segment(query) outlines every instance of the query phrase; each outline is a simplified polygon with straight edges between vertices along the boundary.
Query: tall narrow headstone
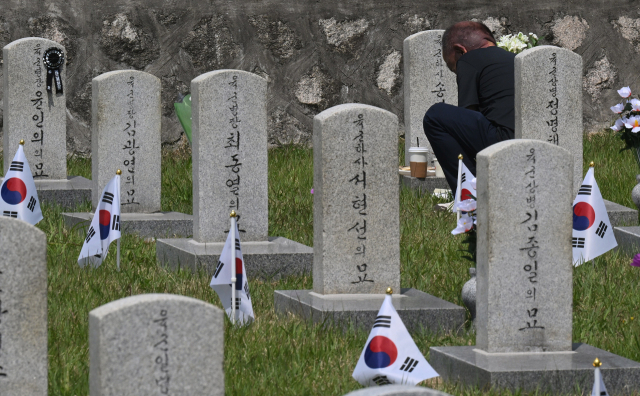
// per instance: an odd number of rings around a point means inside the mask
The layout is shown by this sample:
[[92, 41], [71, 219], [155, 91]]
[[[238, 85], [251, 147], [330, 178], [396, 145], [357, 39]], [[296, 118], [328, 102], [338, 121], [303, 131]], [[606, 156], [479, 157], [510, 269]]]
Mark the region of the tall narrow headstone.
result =
[[208, 303], [188, 297], [168, 294], [143, 294], [114, 301], [93, 310], [89, 313], [90, 396], [120, 395], [183, 395], [187, 396], [214, 395], [224, 395], [224, 315], [222, 310]]
[[572, 329], [573, 279], [572, 244], [573, 159], [568, 150], [540, 140], [519, 139], [500, 142], [477, 154], [477, 227], [478, 249], [477, 253], [476, 346], [448, 347], [431, 347], [430, 362], [443, 379], [481, 388], [505, 388], [561, 394], [576, 392], [576, 385], [586, 394], [593, 382], [593, 362], [596, 357], [607, 364], [612, 394], [625, 393], [640, 386], [640, 364], [585, 344], [573, 344]]
[[[409, 147], [430, 147], [423, 128], [423, 119], [426, 112], [433, 104], [442, 102], [457, 105], [457, 88], [456, 75], [447, 68], [442, 56], [442, 36], [445, 30], [430, 30], [414, 34], [406, 38], [403, 44], [404, 78], [405, 153], [408, 154]], [[409, 167], [409, 156], [405, 154], [405, 165]]]
[[19, 220], [0, 217], [0, 292], [0, 394], [4, 396], [26, 396], [47, 395], [48, 383], [47, 311], [47, 244], [45, 234], [37, 228]]
[[408, 329], [424, 327], [432, 331], [448, 331], [456, 329], [464, 322], [465, 312], [462, 308], [414, 289], [400, 289], [400, 266], [399, 195], [397, 180], [397, 117], [386, 110], [363, 104], [343, 104], [324, 111], [314, 118], [313, 144], [314, 148], [314, 235], [313, 290], [279, 290], [275, 292], [275, 307], [277, 312], [291, 312], [320, 321], [328, 319], [345, 327], [348, 322], [365, 329], [372, 326], [388, 287], [395, 291], [394, 304]]
[[583, 64], [581, 56], [569, 50], [553, 46], [540, 46], [524, 51], [515, 57], [515, 138], [543, 140], [568, 150], [574, 159], [573, 190], [576, 193], [583, 179], [583, 136], [582, 107], [582, 72]]
[[[191, 235], [192, 216], [174, 212], [161, 212], [161, 84], [158, 78], [148, 73], [134, 70], [118, 70], [99, 75], [92, 80], [92, 207], [96, 209], [104, 187], [114, 176], [118, 169], [122, 170], [121, 181], [121, 230], [125, 233], [134, 233], [144, 237], [169, 237]], [[93, 216], [91, 213], [63, 213], [67, 227], [72, 228], [79, 223], [88, 226]]]
[[229, 216], [232, 210], [238, 214], [239, 239], [242, 243], [243, 255], [249, 276], [277, 277], [311, 272], [313, 249], [285, 238], [268, 236], [268, 172], [267, 149], [267, 83], [262, 77], [240, 70], [218, 70], [197, 76], [191, 83], [192, 104], [193, 208], [193, 239], [159, 239], [155, 247], [159, 264], [173, 268], [186, 267], [194, 270], [200, 266], [213, 274], [230, 227]]
[[14, 41], [3, 48], [3, 132], [4, 168], [6, 172], [21, 140], [25, 140], [24, 151], [31, 168], [41, 202], [57, 203], [67, 208], [73, 208], [91, 198], [91, 181], [81, 177], [67, 177], [66, 158], [66, 81], [65, 48], [56, 42], [42, 38], [29, 37]]

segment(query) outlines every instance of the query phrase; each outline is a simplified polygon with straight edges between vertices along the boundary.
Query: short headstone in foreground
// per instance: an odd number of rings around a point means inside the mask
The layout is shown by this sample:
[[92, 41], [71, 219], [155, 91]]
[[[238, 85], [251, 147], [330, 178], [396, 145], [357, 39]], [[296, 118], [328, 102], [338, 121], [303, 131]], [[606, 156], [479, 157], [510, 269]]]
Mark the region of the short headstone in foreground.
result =
[[[457, 87], [456, 76], [447, 67], [442, 56], [442, 36], [445, 30], [430, 30], [414, 34], [406, 38], [403, 43], [404, 81], [405, 156], [405, 166], [409, 166], [408, 148], [413, 147], [427, 147], [432, 150], [423, 128], [423, 119], [426, 112], [433, 104], [444, 102], [457, 106]], [[409, 176], [400, 176], [401, 184], [409, 188], [431, 193], [436, 188], [450, 188], [443, 177], [429, 177], [422, 179]], [[428, 159], [429, 167], [434, 157], [432, 151]]]
[[222, 310], [208, 303], [188, 297], [168, 294], [143, 294], [114, 301], [89, 312], [90, 396], [111, 395], [146, 395], [176, 394], [188, 396], [213, 395], [224, 395], [224, 375], [223, 370], [224, 348], [224, 314]]
[[34, 226], [20, 220], [0, 217], [0, 302], [0, 377], [0, 394], [4, 396], [26, 396], [47, 395], [48, 383], [47, 309], [47, 260], [46, 256], [47, 246], [45, 234]]
[[[93, 186], [92, 207], [96, 208], [102, 190], [118, 169], [122, 169], [121, 186], [121, 228], [123, 233], [135, 233], [143, 237], [159, 237], [186, 236], [191, 234], [192, 216], [175, 212], [161, 212], [161, 98], [161, 84], [158, 78], [148, 73], [134, 70], [119, 70], [102, 74], [92, 80], [92, 178]], [[65, 213], [63, 216], [68, 227], [73, 227], [77, 224], [90, 225], [93, 213]]]
[[424, 387], [404, 385], [382, 385], [384, 386], [366, 388], [354, 391], [347, 394], [344, 396], [450, 396], [449, 394], [432, 389]]
[[[66, 81], [65, 48], [56, 42], [42, 38], [30, 37], [14, 41], [3, 47], [3, 97], [4, 113], [3, 127], [4, 169], [7, 170], [21, 140], [25, 140], [24, 151], [32, 171], [40, 201], [57, 204], [69, 210], [91, 199], [91, 181], [79, 176], [67, 177], [66, 157]], [[50, 69], [52, 74], [51, 89], [47, 88], [47, 76]], [[55, 85], [54, 70], [58, 70], [59, 86]]]
[[[372, 326], [385, 296], [386, 288], [400, 291], [399, 200], [395, 166], [397, 162], [397, 117], [387, 111], [371, 106], [359, 104], [344, 104], [326, 110], [314, 117], [314, 239], [313, 290], [279, 290], [275, 292], [275, 310], [281, 313], [292, 312], [317, 322], [327, 321], [345, 327], [351, 324], [366, 329]], [[464, 322], [466, 312], [460, 307], [415, 289], [404, 289], [392, 297], [394, 306], [409, 331], [423, 327], [433, 332], [457, 330]]]
[[431, 347], [430, 363], [443, 379], [472, 385], [533, 391], [538, 388], [555, 394], [573, 392], [577, 384], [585, 393], [593, 384], [593, 361], [597, 357], [604, 362], [603, 371], [608, 388], [615, 394], [640, 388], [640, 364], [585, 344], [572, 344], [572, 244], [573, 160], [568, 151], [552, 144], [537, 140], [522, 139], [501, 142], [482, 151], [477, 155], [478, 185], [478, 236], [476, 346], [462, 347]]
[[229, 215], [232, 210], [238, 214], [238, 228], [247, 272], [249, 276], [267, 278], [309, 273], [312, 265], [312, 248], [282, 237], [268, 237], [268, 189], [266, 81], [257, 75], [239, 70], [219, 70], [198, 76], [191, 82], [192, 102], [193, 207], [193, 239], [158, 239], [156, 244], [157, 260], [160, 265], [174, 269], [182, 267], [195, 271], [200, 267], [212, 274], [216, 266], [229, 230]]

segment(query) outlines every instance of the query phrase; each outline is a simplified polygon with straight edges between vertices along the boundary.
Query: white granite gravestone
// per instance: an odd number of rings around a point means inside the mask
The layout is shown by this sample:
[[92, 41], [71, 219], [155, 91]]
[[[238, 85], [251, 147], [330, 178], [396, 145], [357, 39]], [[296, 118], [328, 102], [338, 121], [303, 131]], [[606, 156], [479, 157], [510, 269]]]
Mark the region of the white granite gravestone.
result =
[[114, 301], [93, 310], [89, 313], [90, 396], [120, 395], [175, 395], [193, 396], [225, 394], [223, 365], [224, 355], [224, 315], [222, 310], [208, 303], [188, 297], [168, 294], [143, 294]]
[[[4, 169], [7, 170], [21, 140], [25, 140], [24, 151], [31, 168], [41, 202], [57, 203], [67, 208], [72, 208], [90, 199], [91, 189], [91, 182], [81, 177], [67, 177], [66, 158], [66, 68], [64, 64], [65, 48], [56, 42], [42, 38], [29, 37], [14, 41], [3, 48], [3, 131]], [[63, 63], [56, 69], [54, 63]], [[51, 82], [47, 79], [51, 69]], [[57, 77], [54, 70], [58, 71]]]
[[583, 64], [581, 56], [569, 50], [553, 46], [539, 46], [518, 54], [515, 59], [515, 139], [534, 139], [546, 141], [568, 150], [572, 154], [574, 167], [573, 182], [573, 189], [576, 193], [584, 177], [583, 170], [582, 73]]
[[477, 153], [478, 229], [476, 323], [476, 346], [430, 348], [430, 363], [443, 378], [472, 385], [533, 391], [537, 389], [555, 394], [573, 392], [577, 383], [585, 393], [592, 385], [593, 361], [597, 357], [608, 365], [607, 385], [615, 394], [640, 386], [640, 364], [585, 344], [572, 344], [573, 265], [572, 260], [573, 158], [567, 150], [540, 140], [521, 139], [501, 142]]
[[192, 103], [193, 206], [193, 239], [158, 239], [156, 247], [158, 263], [172, 268], [185, 267], [194, 270], [201, 266], [210, 272], [214, 270], [228, 234], [230, 211], [238, 213], [238, 227], [246, 268], [250, 276], [279, 276], [311, 272], [312, 249], [296, 242], [280, 237], [268, 237], [268, 187], [266, 87], [266, 80], [254, 74], [239, 70], [218, 70], [198, 76], [191, 83]]
[[36, 396], [47, 395], [48, 383], [47, 307], [47, 248], [46, 235], [35, 227], [20, 220], [0, 217], [0, 367], [0, 394], [4, 396]]
[[[191, 232], [192, 216], [173, 212], [161, 213], [161, 84], [158, 78], [148, 73], [134, 70], [120, 70], [102, 74], [92, 80], [92, 174], [93, 190], [92, 203], [94, 210], [97, 205], [103, 188], [111, 180], [118, 169], [122, 170], [121, 183], [121, 230], [126, 233], [135, 233], [143, 237], [188, 236]], [[89, 224], [94, 214], [90, 213], [63, 213], [69, 229], [79, 223]]]
[[455, 329], [464, 322], [465, 311], [459, 307], [414, 289], [400, 289], [399, 196], [396, 173], [397, 159], [397, 117], [388, 111], [364, 104], [345, 104], [330, 108], [315, 116], [313, 136], [314, 156], [314, 238], [313, 291], [297, 290], [280, 290], [275, 293], [276, 310], [280, 312], [294, 312], [320, 321], [328, 313], [338, 322], [354, 321], [358, 326], [369, 327], [374, 321], [388, 287], [396, 291], [394, 305], [408, 328], [413, 329], [423, 326], [435, 331]]
[[343, 396], [450, 396], [449, 394], [432, 389], [420, 386], [398, 385], [385, 385], [381, 386], [365, 388], [350, 392]]
[[[403, 45], [404, 79], [404, 111], [405, 133], [405, 166], [409, 166], [408, 148], [413, 147], [429, 147], [428, 163], [430, 167], [432, 162], [435, 157], [423, 129], [423, 119], [426, 112], [433, 104], [444, 102], [457, 106], [457, 87], [456, 76], [447, 67], [442, 56], [442, 36], [445, 30], [430, 30], [413, 34], [405, 39]], [[437, 188], [449, 189], [445, 177], [428, 177], [423, 179], [407, 176], [400, 176], [401, 183], [412, 189], [418, 189], [424, 192], [432, 192]]]

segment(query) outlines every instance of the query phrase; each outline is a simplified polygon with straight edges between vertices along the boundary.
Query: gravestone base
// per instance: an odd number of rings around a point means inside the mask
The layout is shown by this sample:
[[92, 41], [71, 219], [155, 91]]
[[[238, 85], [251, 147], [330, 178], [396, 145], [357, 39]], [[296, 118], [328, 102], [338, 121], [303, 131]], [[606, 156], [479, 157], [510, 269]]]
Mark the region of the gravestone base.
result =
[[[275, 311], [280, 314], [291, 313], [302, 317], [315, 323], [325, 323], [341, 327], [344, 331], [350, 325], [366, 331], [371, 329], [384, 299], [385, 294], [341, 294], [321, 295], [309, 290], [276, 290], [274, 294]], [[407, 329], [412, 332], [424, 329], [432, 333], [457, 333], [464, 325], [466, 318], [466, 312], [464, 308], [413, 288], [403, 288], [400, 294], [393, 294], [392, 301], [395, 308]]]
[[[278, 279], [285, 276], [311, 274], [313, 262], [313, 248], [307, 246], [283, 237], [269, 237], [268, 241], [253, 242], [249, 241], [241, 241], [241, 248], [247, 274], [250, 278], [271, 279]], [[224, 242], [212, 243], [199, 243], [191, 239], [157, 239], [156, 244], [156, 253], [158, 265], [173, 270], [185, 268], [195, 272], [202, 269], [212, 276], [215, 270], [224, 246]]]
[[[192, 219], [192, 215], [175, 212], [158, 212], [154, 213], [121, 213], [121, 232], [124, 234], [136, 234], [144, 238], [155, 238], [180, 236], [185, 237], [191, 235], [193, 230]], [[86, 233], [87, 229], [91, 222], [94, 214], [86, 212], [79, 213], [62, 213], [65, 222], [65, 226], [70, 229], [77, 226], [82, 233]]]
[[640, 226], [631, 226], [629, 227], [614, 227], [614, 233], [618, 246], [616, 249], [621, 250], [627, 253], [636, 255], [640, 249]]
[[[74, 209], [79, 205], [91, 201], [92, 185], [92, 181], [80, 176], [68, 176], [66, 180], [35, 180], [35, 184], [40, 202], [58, 205], [65, 209]], [[0, 178], [0, 185], [4, 180], [4, 178]]]
[[580, 394], [590, 394], [593, 385], [594, 371], [593, 362], [597, 357], [602, 362], [601, 371], [609, 394], [631, 394], [640, 390], [640, 363], [636, 362], [586, 344], [575, 343], [572, 352], [510, 353], [488, 353], [473, 346], [449, 347], [430, 347], [430, 363], [445, 381], [461, 383], [467, 386], [477, 386], [484, 390], [490, 388], [515, 390], [520, 389], [526, 392], [532, 392], [538, 389], [553, 394], [574, 394], [578, 387]]
[[638, 225], [638, 211], [613, 202], [612, 201], [604, 200], [606, 210], [612, 227]]
[[424, 178], [417, 178], [409, 176], [403, 175], [399, 175], [400, 181], [400, 186], [404, 186], [410, 189], [420, 190], [419, 191], [424, 194], [428, 193], [431, 194], [433, 193], [435, 189], [450, 189], [445, 177], [437, 177], [433, 176]]

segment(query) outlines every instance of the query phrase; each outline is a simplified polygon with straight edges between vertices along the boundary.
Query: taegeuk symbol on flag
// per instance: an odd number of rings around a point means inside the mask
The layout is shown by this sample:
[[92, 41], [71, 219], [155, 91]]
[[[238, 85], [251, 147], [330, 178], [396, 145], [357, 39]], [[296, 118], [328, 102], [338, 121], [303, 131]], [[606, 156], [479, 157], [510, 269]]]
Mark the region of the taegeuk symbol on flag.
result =
[[[460, 210], [462, 215], [471, 210], [466, 210], [464, 203], [470, 200], [475, 201], [476, 199], [477, 195], [475, 177], [469, 170], [461, 159], [459, 161], [459, 176], [458, 180], [455, 200], [451, 210], [454, 211]], [[475, 209], [475, 202], [473, 202], [474, 206]]]
[[227, 314], [231, 318], [231, 306], [232, 302], [231, 285], [232, 248], [236, 250], [235, 268], [236, 270], [236, 285], [233, 289], [236, 296], [235, 323], [242, 325], [250, 323], [254, 318], [249, 288], [241, 247], [238, 230], [236, 225], [234, 242], [230, 231], [229, 233], [210, 283], [210, 287], [217, 293]]
[[3, 216], [16, 218], [24, 221], [32, 225], [34, 225], [43, 219], [36, 188], [30, 168], [23, 150], [24, 141], [22, 139], [8, 171], [5, 175], [0, 191], [0, 211]]
[[396, 384], [405, 384], [414, 385], [422, 381], [439, 375], [429, 364], [415, 344], [392, 304], [392, 296], [387, 294], [379, 311], [367, 341], [353, 373], [353, 378], [364, 386]]
[[120, 222], [120, 175], [116, 174], [108, 183], [104, 189], [89, 228], [81, 251], [78, 260], [78, 264], [83, 267], [89, 264], [95, 268], [99, 267], [107, 255], [110, 243], [121, 237]]

